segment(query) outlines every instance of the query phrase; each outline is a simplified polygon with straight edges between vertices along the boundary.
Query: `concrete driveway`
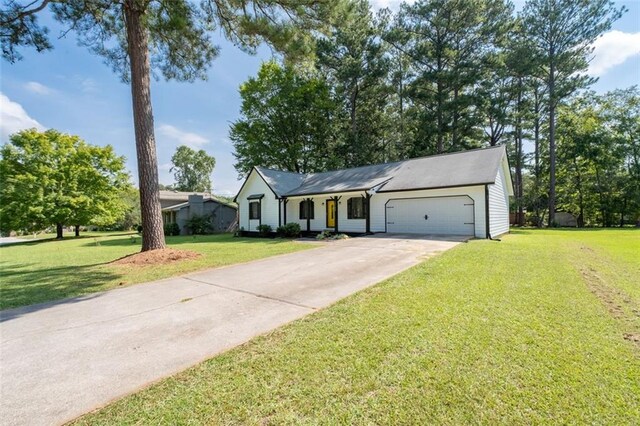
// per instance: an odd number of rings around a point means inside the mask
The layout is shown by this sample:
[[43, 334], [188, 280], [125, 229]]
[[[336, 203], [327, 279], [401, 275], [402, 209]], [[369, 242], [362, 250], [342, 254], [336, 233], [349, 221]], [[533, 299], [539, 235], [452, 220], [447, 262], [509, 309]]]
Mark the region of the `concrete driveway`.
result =
[[78, 298], [0, 312], [0, 423], [15, 425], [44, 425], [63, 423], [116, 399], [284, 324], [313, 312], [357, 291], [372, 285], [417, 263], [426, 257], [448, 249], [467, 239], [462, 237], [415, 237], [396, 235], [381, 235], [318, 244], [318, 249], [273, 257], [249, 263], [215, 269]]

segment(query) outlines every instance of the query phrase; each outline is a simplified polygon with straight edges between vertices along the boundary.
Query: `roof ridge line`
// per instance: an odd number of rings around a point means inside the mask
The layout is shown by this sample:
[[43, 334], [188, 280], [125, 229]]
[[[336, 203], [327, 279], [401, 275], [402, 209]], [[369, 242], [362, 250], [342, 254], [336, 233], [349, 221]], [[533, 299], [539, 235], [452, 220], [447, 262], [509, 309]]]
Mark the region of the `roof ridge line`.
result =
[[401, 163], [405, 163], [410, 161], [423, 159], [426, 158], [440, 157], [444, 156], [461, 154], [499, 148], [503, 148], [506, 146], [501, 144], [493, 146], [469, 149], [460, 151], [451, 152], [427, 155], [400, 160], [359, 166], [339, 169], [329, 170], [322, 172], [300, 173], [271, 169], [259, 166], [255, 166], [263, 169], [286, 173], [296, 174], [302, 176], [307, 177], [321, 174], [337, 172], [341, 171], [354, 170], [362, 168]]

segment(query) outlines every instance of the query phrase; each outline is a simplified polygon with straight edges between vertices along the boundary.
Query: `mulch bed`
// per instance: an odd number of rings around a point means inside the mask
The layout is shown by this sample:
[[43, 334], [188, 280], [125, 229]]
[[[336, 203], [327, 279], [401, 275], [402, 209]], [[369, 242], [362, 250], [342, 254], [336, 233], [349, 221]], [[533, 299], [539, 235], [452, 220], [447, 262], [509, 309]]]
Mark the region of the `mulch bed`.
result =
[[129, 255], [111, 262], [112, 265], [143, 266], [158, 265], [199, 258], [201, 254], [192, 251], [182, 250], [178, 250], [170, 248], [166, 248], [164, 249], [154, 250], [137, 253]]

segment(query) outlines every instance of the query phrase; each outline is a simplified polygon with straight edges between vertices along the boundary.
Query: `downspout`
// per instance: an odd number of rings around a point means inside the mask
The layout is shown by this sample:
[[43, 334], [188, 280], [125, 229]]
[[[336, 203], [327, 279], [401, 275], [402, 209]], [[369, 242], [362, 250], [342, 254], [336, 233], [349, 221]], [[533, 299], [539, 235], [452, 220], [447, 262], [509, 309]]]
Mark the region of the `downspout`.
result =
[[489, 204], [489, 193], [488, 184], [485, 184], [485, 223], [486, 231], [485, 229], [486, 237], [487, 239], [492, 240], [490, 233]]

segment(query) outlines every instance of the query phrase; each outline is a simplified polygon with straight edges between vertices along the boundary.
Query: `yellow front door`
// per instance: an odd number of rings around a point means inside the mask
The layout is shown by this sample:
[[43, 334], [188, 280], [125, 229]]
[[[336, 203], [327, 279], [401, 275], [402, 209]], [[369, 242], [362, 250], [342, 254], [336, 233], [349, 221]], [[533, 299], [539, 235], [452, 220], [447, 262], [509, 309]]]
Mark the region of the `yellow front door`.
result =
[[326, 204], [327, 214], [326, 226], [329, 228], [335, 228], [336, 214], [336, 207], [335, 200], [327, 200]]

